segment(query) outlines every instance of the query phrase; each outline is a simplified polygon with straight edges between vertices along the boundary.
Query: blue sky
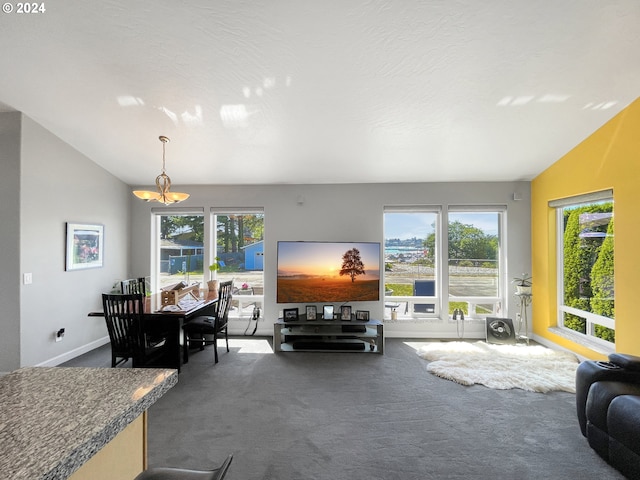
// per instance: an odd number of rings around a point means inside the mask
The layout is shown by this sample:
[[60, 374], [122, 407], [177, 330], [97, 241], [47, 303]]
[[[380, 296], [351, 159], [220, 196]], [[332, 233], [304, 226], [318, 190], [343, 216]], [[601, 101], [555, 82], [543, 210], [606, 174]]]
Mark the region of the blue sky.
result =
[[[392, 238], [407, 239], [415, 237], [420, 238], [424, 238], [434, 231], [433, 225], [436, 219], [436, 213], [431, 213], [416, 212], [412, 213], [389, 213], [385, 214], [385, 238]], [[457, 213], [449, 212], [449, 221], [459, 221], [464, 224], [471, 224], [481, 229], [487, 234], [498, 235], [498, 215], [495, 213]]]
[[434, 231], [433, 225], [436, 219], [436, 213], [390, 213], [385, 214], [384, 231], [385, 238], [398, 238], [402, 240], [412, 238], [425, 238]]

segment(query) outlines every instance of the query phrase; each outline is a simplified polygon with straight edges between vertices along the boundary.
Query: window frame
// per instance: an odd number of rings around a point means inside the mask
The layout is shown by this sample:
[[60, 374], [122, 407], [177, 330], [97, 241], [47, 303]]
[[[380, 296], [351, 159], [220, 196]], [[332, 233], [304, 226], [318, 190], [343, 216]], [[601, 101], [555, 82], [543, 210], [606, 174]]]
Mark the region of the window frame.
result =
[[[446, 229], [444, 233], [443, 255], [446, 259], [446, 285], [443, 285], [443, 291], [446, 287], [447, 303], [447, 318], [448, 316], [448, 304], [451, 299], [449, 295], [449, 260], [448, 229], [451, 213], [494, 213], [498, 215], [498, 295], [490, 297], [474, 296], [467, 296], [455, 297], [456, 301], [462, 301], [468, 303], [468, 316], [464, 319], [476, 320], [484, 322], [487, 316], [503, 316], [507, 310], [508, 303], [507, 272], [507, 214], [508, 210], [506, 205], [491, 205], [449, 205], [446, 211]], [[477, 313], [477, 306], [484, 303], [494, 303], [494, 311], [487, 313]]]
[[[436, 214], [435, 226], [436, 230], [436, 252], [434, 257], [435, 293], [434, 297], [396, 296], [385, 296], [385, 318], [389, 318], [387, 314], [388, 305], [400, 302], [407, 302], [407, 314], [400, 313], [396, 318], [401, 321], [414, 320], [446, 320], [452, 318], [449, 312], [449, 269], [448, 246], [448, 229], [450, 213], [494, 213], [498, 215], [498, 295], [494, 297], [456, 297], [456, 300], [467, 301], [469, 306], [470, 315], [464, 318], [468, 320], [484, 322], [487, 316], [500, 315], [507, 311], [508, 301], [508, 293], [506, 276], [507, 268], [507, 214], [508, 210], [506, 205], [485, 204], [477, 205], [453, 205], [433, 205], [385, 206], [383, 210], [383, 227], [384, 225], [384, 215], [388, 213], [432, 213]], [[414, 303], [423, 303], [425, 300], [435, 304], [435, 313], [414, 313], [412, 307]], [[493, 303], [495, 307], [494, 313], [476, 313], [476, 306], [484, 303]], [[388, 236], [383, 232], [383, 246]], [[383, 282], [387, 284], [386, 273], [383, 278]]]
[[[564, 300], [564, 208], [569, 207], [578, 207], [606, 201], [614, 202], [613, 190], [605, 190], [554, 200], [549, 202], [549, 207], [555, 210], [556, 230], [555, 234], [556, 250], [556, 305], [557, 315], [555, 328], [564, 336], [581, 345], [591, 348], [595, 348], [606, 353], [615, 352], [615, 343], [604, 340], [595, 335], [595, 326], [598, 325], [615, 330], [615, 319], [565, 305]], [[564, 313], [575, 315], [585, 320], [585, 334], [564, 326]], [[615, 289], [614, 291], [614, 303], [615, 301]]]
[[[263, 215], [263, 229], [266, 218], [264, 207], [211, 207], [209, 212], [208, 219], [209, 226], [205, 225], [205, 229], [208, 234], [209, 241], [205, 246], [205, 255], [206, 265], [212, 264], [217, 252], [217, 216], [242, 215]], [[263, 291], [261, 294], [250, 293], [239, 295], [238, 292], [242, 287], [234, 282], [233, 286], [234, 292], [232, 306], [237, 306], [237, 308], [232, 308], [229, 313], [229, 319], [242, 319], [251, 318], [254, 312], [249, 312], [247, 308], [251, 305], [260, 309], [264, 313], [264, 287], [265, 283], [264, 268], [264, 257], [263, 259], [262, 279]], [[263, 245], [266, 240], [263, 232]], [[263, 257], [266, 253], [266, 249], [263, 249]]]
[[207, 215], [205, 215], [204, 208], [199, 207], [187, 208], [169, 208], [155, 207], [151, 209], [151, 223], [150, 242], [151, 246], [150, 253], [150, 262], [151, 292], [159, 292], [161, 288], [161, 279], [160, 281], [161, 267], [160, 236], [161, 228], [161, 216], [202, 216], [204, 224], [203, 247], [203, 252], [204, 262], [206, 262], [207, 248], [206, 250], [207, 236]]
[[[435, 214], [435, 236], [436, 240], [435, 245], [434, 266], [435, 290], [433, 296], [388, 296], [384, 295], [385, 315], [387, 319], [386, 309], [391, 313], [392, 308], [388, 306], [401, 302], [407, 302], [406, 313], [398, 312], [397, 320], [418, 320], [439, 319], [442, 306], [442, 299], [444, 296], [441, 279], [443, 274], [441, 257], [442, 231], [442, 206], [438, 205], [411, 205], [409, 206], [385, 206], [383, 210], [383, 229], [384, 231], [384, 216], [389, 213], [424, 213]], [[414, 304], [427, 302], [434, 304], [434, 312], [414, 312]], [[383, 246], [382, 250], [383, 260], [383, 265], [385, 262], [386, 248], [386, 233], [383, 231]], [[383, 268], [383, 285], [387, 283], [386, 274]]]

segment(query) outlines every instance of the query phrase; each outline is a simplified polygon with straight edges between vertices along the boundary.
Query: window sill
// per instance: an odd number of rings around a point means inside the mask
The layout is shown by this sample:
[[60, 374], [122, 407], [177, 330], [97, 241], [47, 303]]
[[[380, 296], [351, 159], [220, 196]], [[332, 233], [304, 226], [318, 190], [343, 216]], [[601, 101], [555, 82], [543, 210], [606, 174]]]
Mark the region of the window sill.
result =
[[384, 318], [384, 323], [430, 323], [441, 322], [442, 320], [438, 317], [400, 317], [400, 316], [396, 319], [392, 319], [388, 317]]
[[598, 354], [607, 355], [615, 352], [615, 346], [606, 346], [597, 341], [591, 340], [583, 335], [571, 332], [570, 330], [557, 327], [552, 327], [547, 330], [552, 334], [556, 335], [592, 350]]
[[[388, 317], [386, 317], [382, 320], [386, 323], [447, 323], [454, 324], [458, 322], [449, 317], [443, 319], [439, 317], [428, 317], [424, 316], [422, 317], [400, 316], [394, 320]], [[465, 318], [464, 321], [467, 324], [485, 324], [485, 319], [481, 318]]]

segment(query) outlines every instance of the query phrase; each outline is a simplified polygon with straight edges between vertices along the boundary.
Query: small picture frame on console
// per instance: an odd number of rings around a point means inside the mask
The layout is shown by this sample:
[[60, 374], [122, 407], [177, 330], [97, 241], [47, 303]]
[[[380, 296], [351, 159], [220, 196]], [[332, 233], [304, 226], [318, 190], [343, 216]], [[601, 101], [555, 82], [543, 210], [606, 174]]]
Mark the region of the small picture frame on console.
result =
[[355, 314], [355, 319], [361, 321], [369, 321], [369, 311], [359, 310], [357, 310]]
[[327, 305], [323, 306], [323, 319], [326, 320], [333, 320], [334, 312], [334, 306], [332, 305]]
[[340, 319], [343, 321], [351, 321], [352, 307], [350, 306], [342, 306], [341, 308]]
[[310, 305], [312, 306], [306, 306], [306, 319], [311, 321], [316, 320], [317, 316], [317, 309], [315, 305]]
[[291, 308], [289, 309], [283, 309], [283, 318], [285, 322], [290, 321], [297, 321], [299, 316], [298, 312], [298, 308]]

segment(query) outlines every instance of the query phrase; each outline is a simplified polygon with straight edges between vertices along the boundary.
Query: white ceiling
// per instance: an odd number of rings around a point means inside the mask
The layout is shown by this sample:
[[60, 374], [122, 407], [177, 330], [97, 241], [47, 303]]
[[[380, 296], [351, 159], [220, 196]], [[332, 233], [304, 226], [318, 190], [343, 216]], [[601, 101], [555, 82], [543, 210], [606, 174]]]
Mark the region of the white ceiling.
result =
[[219, 0], [89, 1], [44, 1], [45, 13], [0, 13], [0, 109], [21, 111], [127, 183], [148, 185], [161, 170], [162, 148], [157, 136], [168, 135], [167, 171], [175, 184], [228, 184], [528, 180], [549, 166], [640, 95], [640, 0]]

